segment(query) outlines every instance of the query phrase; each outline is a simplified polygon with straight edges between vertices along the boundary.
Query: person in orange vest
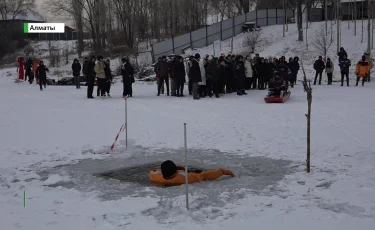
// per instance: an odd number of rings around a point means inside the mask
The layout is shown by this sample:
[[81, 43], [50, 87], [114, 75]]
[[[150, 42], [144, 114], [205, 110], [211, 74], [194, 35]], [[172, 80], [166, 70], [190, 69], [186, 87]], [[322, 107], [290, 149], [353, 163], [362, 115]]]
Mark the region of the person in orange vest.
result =
[[366, 61], [366, 56], [362, 56], [362, 60], [359, 61], [356, 66], [356, 76], [357, 74], [356, 86], [358, 86], [358, 84], [361, 78], [362, 78], [362, 86], [364, 86], [364, 82], [365, 82], [370, 71], [370, 66], [368, 61]]
[[34, 58], [33, 63], [32, 70], [36, 79], [36, 84], [39, 84], [39, 80], [40, 79], [36, 78], [36, 72], [38, 65], [39, 67], [40, 60], [36, 58]]
[[[176, 186], [180, 185], [185, 184], [185, 168], [182, 166], [177, 166], [172, 160], [167, 160], [162, 163], [160, 169], [154, 169], [150, 171], [150, 181], [155, 184], [159, 185], [168, 186]], [[208, 181], [215, 180], [224, 175], [228, 175], [232, 177], [235, 176], [232, 171], [225, 169], [216, 169], [210, 170], [205, 171], [201, 170], [193, 170], [195, 171], [188, 170], [188, 184], [204, 181]]]

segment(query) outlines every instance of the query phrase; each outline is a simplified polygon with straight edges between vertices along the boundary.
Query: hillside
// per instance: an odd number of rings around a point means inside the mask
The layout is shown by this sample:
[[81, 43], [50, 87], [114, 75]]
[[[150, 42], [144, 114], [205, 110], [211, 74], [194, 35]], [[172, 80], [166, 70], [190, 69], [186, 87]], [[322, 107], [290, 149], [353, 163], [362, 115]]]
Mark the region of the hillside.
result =
[[[289, 24], [288, 32], [285, 33], [285, 37], [283, 38], [282, 25], [276, 25], [262, 28], [260, 40], [255, 51], [263, 57], [277, 57], [286, 56], [286, 58], [297, 56], [302, 60], [307, 74], [309, 78], [313, 77], [314, 72], [312, 65], [319, 55], [325, 56], [315, 48], [312, 45], [313, 40], [320, 31], [324, 25], [324, 22], [317, 22], [313, 23], [310, 23], [307, 31], [308, 49], [306, 47], [306, 40], [302, 42], [297, 41], [298, 37], [297, 24]], [[342, 39], [341, 44], [346, 50], [348, 54], [348, 58], [355, 64], [361, 57], [366, 50], [367, 46], [367, 26], [364, 22], [364, 42], [361, 43], [362, 21], [357, 21], [357, 36], [354, 36], [354, 23], [350, 22], [350, 29], [348, 29], [348, 22], [341, 22]], [[231, 53], [231, 39], [229, 39], [221, 42], [221, 50], [212, 45], [197, 49], [187, 51], [188, 54], [200, 53], [202, 55], [206, 54], [219, 56], [221, 54], [226, 54]], [[248, 34], [238, 34], [233, 40], [233, 54], [237, 54], [248, 55], [250, 51], [249, 47], [244, 46], [244, 42]], [[327, 55], [333, 62], [337, 63], [338, 59], [336, 52], [336, 29], [334, 23], [333, 28], [333, 42], [329, 50]], [[338, 79], [340, 78], [339, 67], [335, 68], [334, 78]], [[301, 71], [299, 74], [299, 78], [303, 77]], [[356, 78], [352, 73], [351, 78], [352, 79]], [[307, 32], [304, 29], [304, 38]], [[330, 30], [328, 36], [330, 39]], [[354, 64], [351, 69], [354, 70]], [[328, 24], [330, 29], [330, 21]]]

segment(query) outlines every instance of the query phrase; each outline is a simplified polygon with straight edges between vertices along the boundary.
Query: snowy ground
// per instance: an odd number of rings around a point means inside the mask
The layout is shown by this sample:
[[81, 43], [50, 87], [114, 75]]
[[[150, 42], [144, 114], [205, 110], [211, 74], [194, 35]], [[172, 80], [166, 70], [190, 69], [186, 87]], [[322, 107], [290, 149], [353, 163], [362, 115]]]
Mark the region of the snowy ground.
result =
[[[227, 95], [219, 99], [206, 99], [196, 102], [189, 97], [183, 98], [156, 97], [156, 85], [140, 84], [134, 86], [134, 97], [128, 101], [129, 139], [129, 148], [125, 149], [124, 132], [114, 152], [109, 155], [91, 154], [108, 149], [124, 120], [124, 102], [121, 98], [121, 84], [113, 86], [113, 98], [106, 100], [86, 100], [84, 88], [78, 90], [69, 86], [51, 86], [41, 93], [36, 85], [15, 84], [12, 77], [2, 76], [0, 107], [2, 118], [0, 122], [1, 147], [0, 176], [0, 220], [3, 229], [38, 229], [42, 230], [59, 229], [204, 229], [247, 229], [251, 226], [264, 229], [308, 229], [373, 229], [375, 222], [375, 179], [374, 175], [375, 157], [374, 130], [371, 124], [375, 110], [375, 102], [366, 98], [375, 92], [374, 82], [362, 87], [319, 86], [314, 88], [312, 131], [312, 174], [306, 174], [304, 165], [306, 149], [306, 97], [300, 85], [293, 89], [290, 101], [282, 105], [270, 105], [263, 102], [265, 91], [252, 91], [246, 96]], [[189, 158], [192, 165], [208, 168], [225, 167], [233, 170], [237, 177], [208, 183], [190, 185], [190, 211], [186, 211], [184, 205], [184, 187], [166, 189], [154, 187], [147, 183], [147, 176], [134, 174], [145, 183], [130, 183], [106, 179], [93, 175], [109, 170], [149, 163], [156, 163], [171, 158], [180, 163], [183, 159], [183, 125], [186, 121], [188, 129]], [[23, 206], [23, 194], [26, 190], [26, 207]]]
[[[314, 87], [312, 119], [312, 173], [305, 174], [306, 134], [306, 96], [300, 84], [293, 89], [290, 101], [282, 105], [270, 105], [263, 102], [266, 91], [252, 91], [246, 96], [226, 95], [222, 98], [196, 101], [189, 97], [181, 98], [156, 97], [156, 86], [151, 83], [134, 85], [134, 97], [128, 100], [128, 122], [129, 148], [125, 149], [124, 132], [120, 137], [118, 144], [110, 155], [92, 153], [107, 151], [124, 121], [124, 102], [121, 98], [121, 83], [112, 87], [112, 99], [87, 100], [85, 88], [77, 90], [72, 86], [51, 86], [41, 93], [37, 86], [26, 83], [14, 84], [15, 69], [0, 70], [0, 152], [0, 222], [4, 230], [23, 229], [57, 230], [62, 229], [190, 229], [245, 229], [253, 228], [289, 230], [300, 229], [321, 229], [362, 230], [373, 229], [375, 222], [375, 178], [374, 174], [375, 158], [374, 128], [371, 124], [375, 113], [375, 103], [371, 97], [375, 91], [375, 83], [371, 82], [363, 87], [340, 87], [338, 83]], [[183, 122], [187, 122], [188, 134], [189, 160], [192, 166], [207, 168], [225, 167], [233, 170], [237, 177], [206, 183], [190, 185], [190, 211], [185, 210], [184, 187], [156, 188], [148, 183], [148, 167], [167, 159], [183, 162]], [[296, 32], [291, 25], [285, 39], [281, 38], [282, 31], [280, 26], [263, 28], [263, 32], [270, 40], [265, 41], [259, 51], [262, 56], [303, 56], [307, 74], [310, 79], [313, 71], [311, 67], [315, 54], [308, 55], [302, 50], [303, 44], [296, 44]], [[354, 63], [363, 53], [367, 43], [360, 43], [360, 30], [355, 38], [352, 31], [345, 30], [343, 22], [343, 45]], [[127, 182], [97, 176], [99, 173], [128, 167], [135, 177]], [[240, 34], [235, 40], [235, 44], [242, 44]], [[23, 203], [23, 192], [26, 191], [26, 208]], [[335, 44], [331, 53], [335, 62]], [[320, 26], [313, 22], [311, 31]], [[207, 48], [200, 51], [203, 56], [207, 52]], [[223, 48], [222, 53], [229, 51]]]

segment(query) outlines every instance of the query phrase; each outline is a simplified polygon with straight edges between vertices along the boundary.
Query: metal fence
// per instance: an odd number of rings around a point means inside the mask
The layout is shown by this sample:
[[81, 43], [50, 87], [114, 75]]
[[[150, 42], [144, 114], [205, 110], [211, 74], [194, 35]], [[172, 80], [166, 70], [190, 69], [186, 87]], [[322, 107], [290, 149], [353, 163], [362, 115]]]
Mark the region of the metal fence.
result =
[[223, 41], [243, 32], [242, 26], [246, 22], [255, 22], [256, 26], [266, 26], [279, 24], [283, 24], [285, 20], [294, 16], [294, 11], [289, 9], [288, 10], [280, 9], [265, 9], [263, 10], [257, 10], [246, 13], [205, 27], [167, 40], [152, 44], [152, 55], [153, 61], [164, 55], [174, 54], [178, 55], [183, 54], [185, 49], [190, 48], [199, 48], [213, 44], [215, 41], [219, 40]]

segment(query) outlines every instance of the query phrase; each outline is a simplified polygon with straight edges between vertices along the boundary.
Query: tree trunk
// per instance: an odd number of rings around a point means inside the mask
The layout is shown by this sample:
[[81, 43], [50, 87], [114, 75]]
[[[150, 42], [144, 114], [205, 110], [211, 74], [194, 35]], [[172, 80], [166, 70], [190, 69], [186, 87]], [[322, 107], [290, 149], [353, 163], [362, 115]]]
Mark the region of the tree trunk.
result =
[[303, 41], [303, 27], [302, 23], [303, 25], [302, 16], [303, 12], [302, 11], [302, 0], [299, 0], [297, 4], [297, 20], [298, 36], [298, 41]]

